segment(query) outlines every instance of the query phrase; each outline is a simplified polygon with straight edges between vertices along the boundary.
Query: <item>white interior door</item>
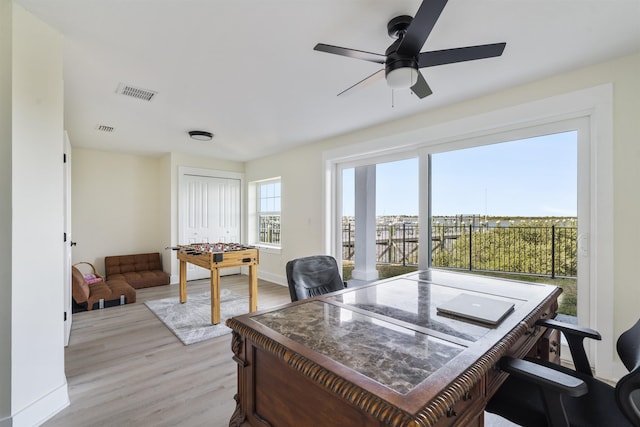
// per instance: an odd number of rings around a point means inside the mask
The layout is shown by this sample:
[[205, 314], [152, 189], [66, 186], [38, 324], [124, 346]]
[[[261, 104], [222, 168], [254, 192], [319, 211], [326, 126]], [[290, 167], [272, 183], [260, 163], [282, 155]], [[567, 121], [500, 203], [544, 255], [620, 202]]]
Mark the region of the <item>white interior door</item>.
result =
[[[182, 176], [181, 189], [181, 235], [180, 244], [224, 242], [222, 243], [240, 243], [241, 219], [241, 183], [239, 179], [186, 174]], [[206, 278], [210, 276], [210, 271], [187, 263], [187, 280]], [[240, 268], [230, 268], [222, 271], [222, 274], [236, 274], [240, 272]]]
[[72, 322], [72, 296], [71, 269], [72, 265], [71, 226], [71, 148], [69, 138], [65, 131], [64, 144], [63, 188], [64, 244], [64, 257], [63, 261], [64, 269], [64, 320], [64, 345], [68, 346], [69, 342]]

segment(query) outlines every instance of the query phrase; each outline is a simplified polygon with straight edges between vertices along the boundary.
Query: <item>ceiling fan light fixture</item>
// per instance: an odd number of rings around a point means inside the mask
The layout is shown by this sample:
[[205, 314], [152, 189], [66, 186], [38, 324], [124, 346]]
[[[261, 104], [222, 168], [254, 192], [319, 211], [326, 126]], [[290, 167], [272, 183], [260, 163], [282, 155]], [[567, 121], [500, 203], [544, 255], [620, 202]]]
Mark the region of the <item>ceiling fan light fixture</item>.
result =
[[208, 141], [212, 140], [213, 136], [214, 135], [210, 132], [206, 131], [193, 130], [188, 132], [190, 138], [200, 141]]
[[392, 70], [387, 73], [386, 77], [386, 81], [388, 86], [394, 89], [406, 89], [411, 87], [415, 85], [418, 79], [418, 70], [412, 67], [400, 67]]

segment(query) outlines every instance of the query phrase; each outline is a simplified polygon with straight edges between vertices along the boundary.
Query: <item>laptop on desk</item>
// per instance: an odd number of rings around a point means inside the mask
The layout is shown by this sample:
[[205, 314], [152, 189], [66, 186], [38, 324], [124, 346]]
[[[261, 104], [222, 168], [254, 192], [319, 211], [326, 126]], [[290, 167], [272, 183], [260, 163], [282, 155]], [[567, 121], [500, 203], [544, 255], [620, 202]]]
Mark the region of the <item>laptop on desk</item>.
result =
[[436, 307], [438, 313], [467, 319], [494, 326], [498, 324], [510, 313], [514, 310], [514, 303], [511, 302], [483, 296], [462, 293], [450, 300]]

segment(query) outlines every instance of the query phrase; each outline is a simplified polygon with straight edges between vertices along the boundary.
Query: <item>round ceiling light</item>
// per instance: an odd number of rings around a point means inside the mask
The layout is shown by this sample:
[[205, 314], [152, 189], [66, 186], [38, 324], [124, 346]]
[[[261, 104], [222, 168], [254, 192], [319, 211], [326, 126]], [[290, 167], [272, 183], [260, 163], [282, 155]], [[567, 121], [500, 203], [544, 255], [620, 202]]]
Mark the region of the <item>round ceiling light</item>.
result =
[[210, 132], [204, 131], [194, 130], [188, 132], [190, 137], [193, 139], [201, 141], [208, 141], [212, 140], [213, 136], [214, 135]]
[[402, 89], [409, 88], [415, 85], [418, 79], [418, 70], [412, 67], [400, 67], [392, 70], [387, 73], [386, 78], [387, 85], [392, 88], [397, 89]]

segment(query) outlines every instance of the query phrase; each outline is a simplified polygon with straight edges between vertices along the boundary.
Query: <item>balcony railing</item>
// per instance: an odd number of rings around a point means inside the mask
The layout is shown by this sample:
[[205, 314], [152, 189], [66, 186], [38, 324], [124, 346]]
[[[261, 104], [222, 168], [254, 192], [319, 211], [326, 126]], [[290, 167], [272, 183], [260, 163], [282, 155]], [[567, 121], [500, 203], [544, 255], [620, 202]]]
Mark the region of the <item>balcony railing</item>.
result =
[[[436, 267], [477, 271], [493, 271], [521, 273], [554, 277], [575, 277], [577, 273], [577, 228], [568, 226], [506, 226], [490, 225], [485, 223], [481, 225], [447, 225], [433, 224], [432, 229], [432, 265]], [[418, 265], [418, 241], [419, 233], [418, 224], [402, 224], [380, 225], [376, 226], [376, 249], [377, 263], [386, 264]], [[351, 222], [343, 225], [343, 260], [354, 260], [355, 227]]]
[[259, 220], [259, 226], [258, 230], [259, 240], [260, 243], [273, 244], [279, 245], [281, 243], [280, 236], [280, 215], [260, 215]]

